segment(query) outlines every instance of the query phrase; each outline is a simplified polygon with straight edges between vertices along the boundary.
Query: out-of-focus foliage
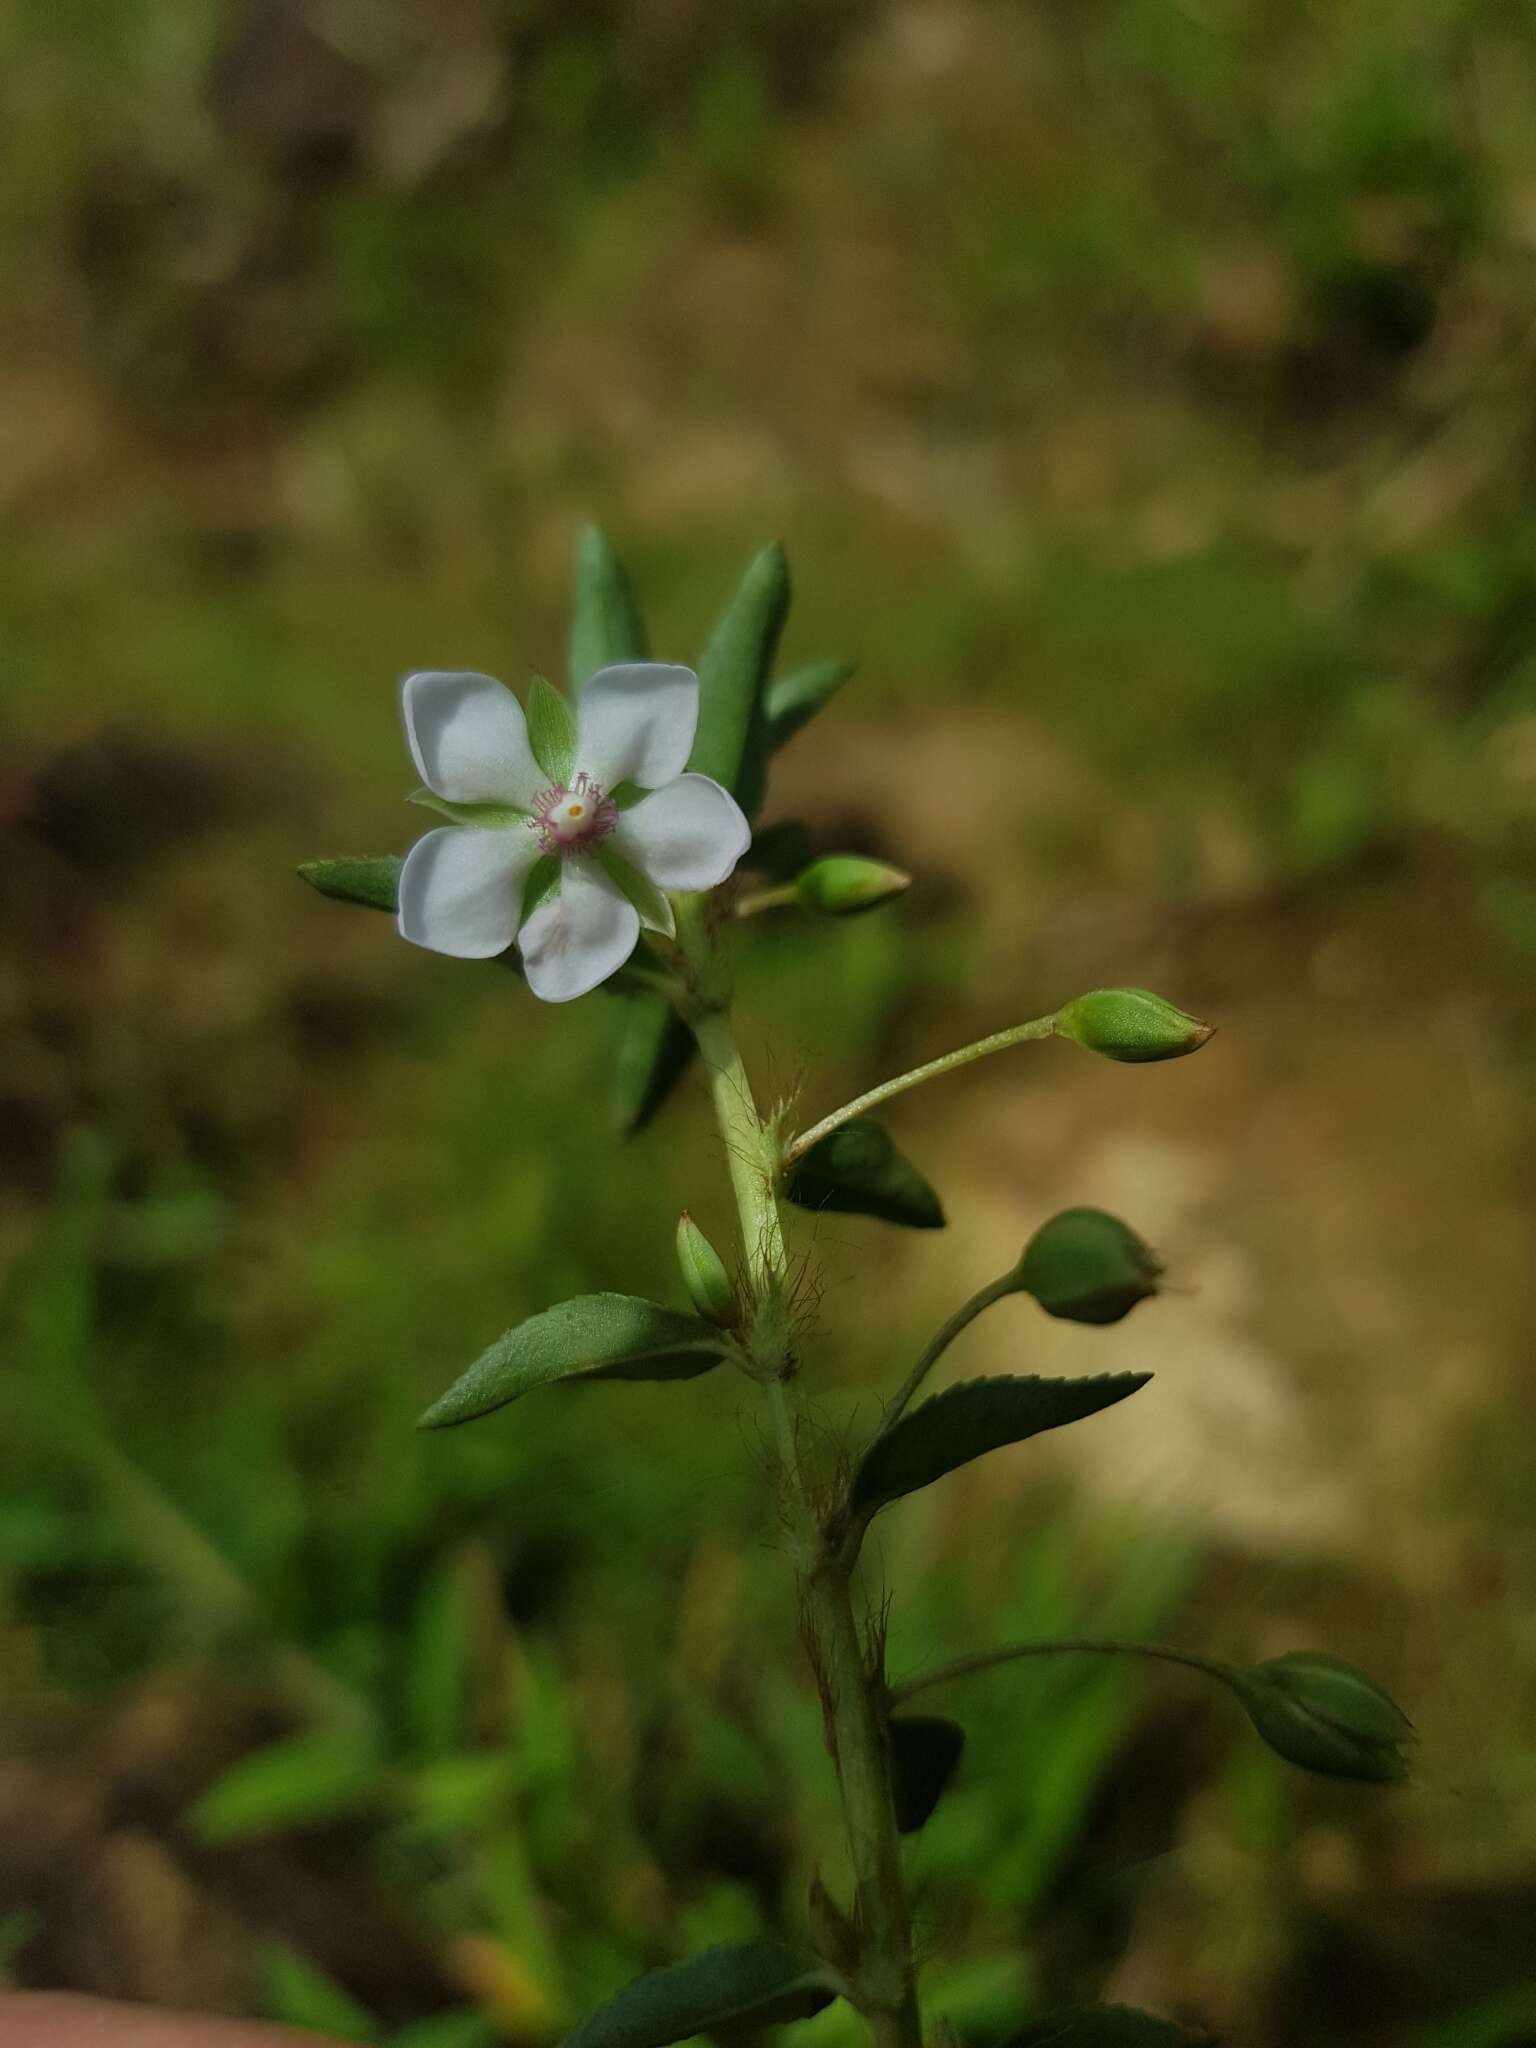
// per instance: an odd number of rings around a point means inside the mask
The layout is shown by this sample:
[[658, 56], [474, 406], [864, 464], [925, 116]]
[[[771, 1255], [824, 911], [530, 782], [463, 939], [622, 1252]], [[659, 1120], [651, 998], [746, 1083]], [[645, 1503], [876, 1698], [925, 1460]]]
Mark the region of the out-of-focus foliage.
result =
[[[1392, 1678], [1420, 1729], [1422, 1784], [1370, 1818], [1347, 1789], [1298, 1788], [1177, 1679], [1042, 1664], [944, 1699], [967, 1738], [955, 1779], [911, 1846], [933, 2009], [985, 2048], [1034, 2005], [1102, 1998], [1213, 2014], [1235, 2047], [1522, 2041], [1536, 1835], [1528, 1222], [1536, 896], [1536, 376], [1536, 16], [1523, 0], [1280, 8], [1253, 0], [934, 0], [318, 6], [299, 0], [12, 0], [0, 13], [0, 1228], [5, 1354], [0, 1551], [0, 1964], [15, 1977], [272, 2014], [404, 2048], [538, 2047], [639, 1970], [774, 1924], [798, 1941], [811, 1866], [835, 1833], [751, 1422], [726, 1374], [641, 1393], [554, 1388], [475, 1430], [421, 1437], [414, 1417], [496, 1333], [568, 1293], [613, 1288], [682, 1305], [670, 1246], [683, 1206], [726, 1248], [719, 1160], [687, 1085], [615, 1166], [603, 1062], [625, 1004], [539, 1014], [511, 976], [422, 959], [290, 880], [316, 851], [376, 853], [412, 838], [393, 678], [419, 663], [557, 673], [572, 547], [593, 516], [625, 543], [663, 659], [699, 648], [747, 545], [780, 530], [798, 572], [784, 666], [857, 653], [860, 677], [783, 756], [765, 816], [810, 821], [783, 858], [866, 852], [918, 877], [900, 907], [829, 930], [778, 919], [744, 975], [777, 1087], [822, 1110], [884, 1069], [1120, 979], [1168, 988], [1223, 1024], [1195, 1093], [1045, 1047], [892, 1122], [956, 1227], [916, 1237], [834, 1212], [803, 1220], [829, 1428], [906, 1366], [931, 1324], [1067, 1204], [1122, 1210], [1169, 1263], [1165, 1293], [1115, 1330], [1059, 1328], [1022, 1305], [956, 1373], [1158, 1371], [1159, 1427], [1096, 1418], [1071, 1473], [1029, 1443], [879, 1520], [910, 1596], [893, 1618], [893, 1674], [1011, 1635], [1158, 1632], [1258, 1656], [1334, 1640]], [[809, 2022], [809, 2048], [849, 2039], [837, 2007]], [[850, 1242], [887, 1285], [847, 1287]], [[1257, 1606], [1296, 1625], [1250, 1643]]]

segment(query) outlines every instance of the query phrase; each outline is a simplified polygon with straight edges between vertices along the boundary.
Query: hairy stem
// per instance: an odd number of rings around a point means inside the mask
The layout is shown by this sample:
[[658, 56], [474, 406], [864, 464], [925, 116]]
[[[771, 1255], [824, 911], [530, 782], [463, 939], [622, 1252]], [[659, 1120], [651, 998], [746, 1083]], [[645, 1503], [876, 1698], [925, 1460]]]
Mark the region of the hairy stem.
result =
[[1167, 1645], [1120, 1640], [1086, 1639], [1048, 1639], [1005, 1646], [971, 1655], [889, 1690], [890, 1705], [902, 1704], [934, 1687], [1020, 1659], [1045, 1655], [1082, 1653], [1143, 1656], [1192, 1668], [1228, 1684], [1233, 1680], [1234, 1666]]
[[[849, 1565], [829, 1542], [804, 1457], [793, 1351], [785, 1340], [776, 1357], [760, 1356], [795, 1540], [800, 1602], [808, 1647], [824, 1702], [828, 1742], [838, 1776], [855, 1888], [855, 1921], [861, 1949], [852, 1987], [878, 2048], [922, 2048], [912, 1960], [910, 1922], [893, 1798], [886, 1736], [882, 1658], [867, 1656], [853, 1606]], [[689, 1017], [707, 1069], [736, 1199], [754, 1311], [782, 1296], [787, 1265], [776, 1193], [777, 1163], [773, 1141], [763, 1125], [728, 1020], [721, 1010], [703, 1010]]]
[[1047, 1039], [1054, 1033], [1055, 1013], [985, 1037], [886, 1081], [834, 1111], [794, 1138], [784, 1152], [784, 1165], [791, 1165], [813, 1146], [851, 1120], [907, 1090], [985, 1056], [1023, 1043]]

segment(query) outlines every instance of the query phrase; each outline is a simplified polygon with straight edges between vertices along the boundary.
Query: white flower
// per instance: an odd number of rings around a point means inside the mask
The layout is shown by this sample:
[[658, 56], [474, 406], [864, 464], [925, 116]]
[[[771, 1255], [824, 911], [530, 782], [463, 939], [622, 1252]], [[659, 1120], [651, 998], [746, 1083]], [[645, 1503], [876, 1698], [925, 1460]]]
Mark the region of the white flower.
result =
[[[570, 760], [556, 776], [535, 760], [523, 707], [501, 683], [474, 672], [420, 672], [405, 678], [401, 702], [409, 749], [434, 806], [459, 822], [429, 833], [410, 850], [399, 877], [398, 927], [403, 938], [461, 959], [492, 957], [517, 940], [530, 989], [542, 999], [558, 1003], [585, 994], [624, 965], [643, 925], [671, 934], [672, 916], [664, 891], [702, 891], [725, 881], [748, 846], [751, 828], [731, 794], [708, 776], [684, 772], [698, 723], [699, 683], [691, 669], [658, 662], [605, 667], [587, 682], [576, 710]], [[530, 876], [542, 860], [539, 882], [551, 885], [529, 891]]]

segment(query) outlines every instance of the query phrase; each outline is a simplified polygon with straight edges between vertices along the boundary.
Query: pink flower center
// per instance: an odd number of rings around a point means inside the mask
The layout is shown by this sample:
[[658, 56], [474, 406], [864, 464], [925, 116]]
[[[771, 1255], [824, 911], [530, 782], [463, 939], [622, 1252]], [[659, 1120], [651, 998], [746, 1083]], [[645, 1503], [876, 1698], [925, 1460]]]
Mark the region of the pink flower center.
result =
[[543, 792], [536, 800], [530, 826], [538, 833], [543, 853], [561, 856], [584, 855], [594, 851], [598, 842], [614, 830], [618, 821], [618, 807], [584, 771], [578, 772], [571, 787], [555, 786]]

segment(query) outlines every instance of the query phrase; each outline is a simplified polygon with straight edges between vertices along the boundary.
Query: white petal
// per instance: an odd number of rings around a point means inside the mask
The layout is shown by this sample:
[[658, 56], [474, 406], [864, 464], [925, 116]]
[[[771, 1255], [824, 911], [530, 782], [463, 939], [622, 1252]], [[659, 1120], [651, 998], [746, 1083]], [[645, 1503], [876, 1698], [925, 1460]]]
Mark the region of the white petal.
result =
[[696, 673], [685, 667], [659, 663], [616, 664], [597, 671], [586, 684], [579, 699], [576, 762], [606, 791], [628, 780], [652, 788], [668, 783], [683, 771], [693, 744], [698, 717], [699, 687]]
[[547, 782], [530, 749], [523, 709], [511, 692], [491, 677], [473, 672], [418, 672], [407, 677], [402, 687], [402, 709], [409, 748], [424, 783], [438, 795], [457, 803], [494, 802], [528, 808]]
[[663, 889], [695, 891], [712, 888], [730, 874], [750, 843], [750, 826], [736, 802], [724, 788], [706, 775], [684, 774], [622, 813], [611, 843], [628, 859]]
[[403, 863], [398, 886], [398, 929], [404, 938], [429, 949], [460, 958], [489, 958], [505, 950], [515, 937], [526, 878], [541, 850], [534, 832], [515, 825], [503, 831], [448, 826], [428, 833], [413, 846]]
[[576, 857], [563, 861], [559, 891], [537, 909], [522, 928], [518, 941], [529, 987], [535, 995], [548, 1002], [563, 1002], [584, 994], [616, 972], [628, 958], [639, 936], [639, 914], [593, 860]]

